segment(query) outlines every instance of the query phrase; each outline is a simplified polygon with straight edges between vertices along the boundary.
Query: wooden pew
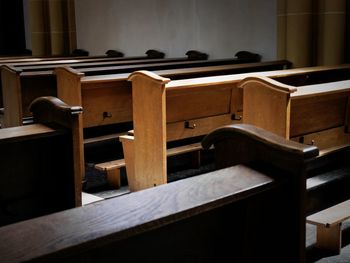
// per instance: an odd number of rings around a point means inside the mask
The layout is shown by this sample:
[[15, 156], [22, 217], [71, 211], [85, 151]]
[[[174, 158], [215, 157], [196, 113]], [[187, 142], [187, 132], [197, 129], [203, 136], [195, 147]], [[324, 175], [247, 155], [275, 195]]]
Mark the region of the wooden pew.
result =
[[[308, 223], [317, 225], [317, 236], [316, 247], [339, 255], [342, 244], [341, 241], [341, 223], [350, 217], [349, 206], [350, 194], [348, 190], [350, 186], [350, 166], [348, 161], [350, 154], [350, 146], [343, 146], [334, 151], [322, 151], [318, 150], [318, 154], [314, 155], [303, 164], [304, 177], [305, 182], [303, 184], [307, 192], [303, 197], [305, 201], [304, 214]], [[274, 141], [281, 145], [286, 144], [287, 140], [280, 136], [273, 134], [255, 126], [248, 124], [239, 124], [220, 128], [214, 131], [205, 138], [202, 143], [204, 148], [208, 149], [212, 145], [206, 141], [213, 141], [215, 146], [215, 158], [217, 170], [241, 163], [248, 163], [254, 166], [261, 165], [251, 161], [251, 158], [255, 158], [256, 152], [248, 156], [249, 149], [246, 142], [242, 143], [238, 142], [237, 135], [231, 133], [231, 129], [240, 129], [243, 134], [254, 134], [258, 137], [264, 133], [264, 143], [271, 143], [268, 134], [275, 138]], [[330, 176], [335, 177], [339, 184], [333, 192], [322, 190], [322, 199], [319, 203], [315, 205], [315, 198], [320, 196], [312, 196], [314, 191], [312, 186], [318, 181], [323, 181], [326, 185], [325, 189], [334, 187], [324, 179]], [[260, 158], [273, 158], [270, 153], [263, 153]], [[290, 161], [290, 157], [287, 156], [281, 157], [281, 163]], [[252, 139], [250, 143], [257, 143]], [[342, 171], [342, 178], [338, 175]], [[291, 141], [295, 145], [299, 145], [295, 142]], [[260, 146], [256, 145], [254, 147], [258, 148]], [[231, 158], [236, 155], [236, 159]]]
[[273, 132], [283, 137], [308, 144], [315, 144], [322, 150], [324, 150], [350, 143], [350, 137], [348, 131], [348, 122], [349, 106], [348, 102], [350, 93], [350, 81], [346, 80], [309, 85], [299, 86], [288, 85], [266, 77], [250, 77], [242, 81], [240, 85], [243, 89], [244, 96], [243, 109], [243, 115], [244, 123], [252, 124]]
[[[230, 138], [224, 136], [224, 140], [228, 139], [231, 146], [236, 143], [243, 147], [244, 151], [238, 151], [238, 155], [224, 156], [231, 159], [236, 165], [220, 169], [215, 172], [194, 177], [85, 206], [19, 223], [0, 228], [0, 252], [3, 262], [107, 262], [116, 258], [123, 262], [218, 262], [230, 260], [237, 262], [304, 262], [305, 250], [305, 217], [303, 212], [305, 189], [305, 162], [317, 154], [317, 148], [291, 142], [283, 143], [271, 135], [266, 136], [262, 133], [251, 133], [241, 128], [230, 131]], [[215, 136], [207, 138], [205, 145], [215, 144], [216, 149], [218, 141]], [[250, 160], [240, 164], [241, 160]], [[268, 235], [270, 242], [265, 242]]]
[[80, 107], [70, 107], [56, 98], [50, 97], [42, 97], [34, 101], [30, 107], [34, 115], [35, 124], [19, 127], [0, 129], [0, 141], [1, 149], [0, 154], [1, 170], [0, 199], [0, 225], [3, 225], [71, 208], [81, 205], [81, 183], [83, 172], [83, 157], [78, 134], [79, 116], [82, 111]]
[[[131, 83], [127, 81], [129, 74], [100, 75], [94, 76], [84, 76], [80, 72], [72, 70], [68, 68], [56, 68], [58, 97], [72, 105], [80, 105], [84, 108], [83, 121], [83, 126], [85, 134], [85, 144], [91, 144], [113, 138], [117, 141], [120, 133], [126, 133], [132, 126], [132, 104]], [[193, 77], [245, 72], [266, 70], [281, 69], [288, 67], [289, 61], [270, 61], [272, 62], [249, 63], [207, 67], [202, 67], [183, 69], [155, 71], [158, 74], [176, 79], [187, 77]], [[114, 160], [116, 161], [104, 163], [99, 162], [95, 167], [100, 170], [106, 171], [108, 180], [117, 188], [120, 184], [119, 176], [121, 168], [125, 167], [125, 160]], [[105, 132], [102, 127], [108, 125], [118, 125], [119, 134]], [[99, 127], [101, 131], [101, 136], [97, 136], [95, 131], [92, 137], [90, 130]], [[188, 149], [182, 149], [181, 152], [195, 151], [195, 146]], [[175, 153], [169, 151], [169, 155], [174, 155]], [[107, 130], [111, 130], [109, 126]], [[120, 127], [125, 126], [125, 129]]]
[[[166, 142], [192, 137], [202, 136], [219, 126], [233, 123], [239, 121], [244, 112], [242, 94], [237, 85], [242, 80], [249, 76], [258, 75], [262, 76], [290, 78], [298, 76], [303, 79], [308, 75], [320, 71], [322, 77], [327, 77], [329, 73], [337, 75], [333, 72], [349, 71], [349, 65], [333, 67], [321, 67], [241, 74], [203, 78], [172, 81], [150, 73], [134, 73], [129, 77], [133, 84], [133, 114], [135, 142], [129, 137], [123, 138], [123, 146], [128, 177], [132, 190], [142, 189], [167, 182], [166, 166]], [[148, 149], [146, 153], [142, 151], [137, 151], [132, 149]], [[161, 177], [155, 178], [154, 176], [163, 173]], [[145, 135], [144, 130], [150, 131]], [[130, 148], [127, 142], [131, 143]], [[338, 77], [343, 77], [340, 73]], [[142, 170], [142, 178], [140, 176]]]
[[[56, 96], [56, 79], [51, 70], [46, 71], [22, 72], [10, 67], [3, 66], [1, 71], [2, 79], [3, 98], [5, 111], [4, 114], [4, 127], [8, 127], [20, 125], [22, 124], [21, 116], [30, 116], [29, 111], [26, 112], [28, 102], [39, 96], [49, 95]], [[186, 61], [163, 63], [149, 64], [127, 65], [115, 67], [106, 67], [84, 68], [78, 70], [86, 75], [107, 74], [112, 72], [119, 73], [125, 73], [134, 71], [136, 69], [159, 69], [166, 68], [170, 69], [175, 68], [183, 68], [197, 66], [220, 65], [224, 65], [232, 63], [237, 63], [238, 59], [231, 59], [208, 60], [194, 61]]]

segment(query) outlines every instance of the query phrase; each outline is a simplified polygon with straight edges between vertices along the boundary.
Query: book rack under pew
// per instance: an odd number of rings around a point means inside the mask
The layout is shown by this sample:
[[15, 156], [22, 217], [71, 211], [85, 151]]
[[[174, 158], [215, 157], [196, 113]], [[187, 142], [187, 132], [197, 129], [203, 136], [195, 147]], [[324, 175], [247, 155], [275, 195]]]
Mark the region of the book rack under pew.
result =
[[42, 97], [34, 101], [31, 106], [34, 117], [35, 124], [18, 127], [0, 129], [0, 140], [1, 150], [0, 155], [1, 169], [0, 204], [1, 202], [0, 219], [0, 225], [7, 224], [75, 207], [81, 205], [81, 183], [83, 172], [83, 157], [80, 147], [78, 128], [79, 115], [82, 111], [80, 107], [70, 107], [56, 98], [50, 97]]
[[[237, 262], [304, 262], [305, 250], [305, 218], [303, 213], [305, 189], [305, 162], [319, 153], [316, 147], [281, 140], [272, 135], [242, 127], [230, 129], [230, 137], [216, 134], [207, 138], [204, 144], [207, 149], [212, 144], [220, 150], [220, 144], [242, 146], [244, 151], [236, 151], [237, 155], [224, 155], [225, 159], [230, 158], [234, 165], [209, 173], [95, 203], [81, 208], [77, 208], [7, 226], [0, 228], [0, 252], [3, 263], [16, 262], [107, 262], [116, 258], [116, 254], [121, 262], [214, 262], [231, 260]], [[268, 235], [270, 242], [265, 242]]]

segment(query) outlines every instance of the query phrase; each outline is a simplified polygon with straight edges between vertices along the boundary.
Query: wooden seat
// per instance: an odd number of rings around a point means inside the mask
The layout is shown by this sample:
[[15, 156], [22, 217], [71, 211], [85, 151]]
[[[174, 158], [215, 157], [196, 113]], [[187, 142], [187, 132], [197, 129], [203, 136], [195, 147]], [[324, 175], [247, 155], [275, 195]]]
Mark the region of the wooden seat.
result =
[[342, 244], [342, 233], [341, 228], [344, 221], [350, 218], [350, 200], [348, 200], [328, 208], [307, 217], [307, 222], [311, 224], [316, 225], [317, 229], [317, 241], [316, 246], [319, 248], [328, 250], [338, 254], [340, 253]]

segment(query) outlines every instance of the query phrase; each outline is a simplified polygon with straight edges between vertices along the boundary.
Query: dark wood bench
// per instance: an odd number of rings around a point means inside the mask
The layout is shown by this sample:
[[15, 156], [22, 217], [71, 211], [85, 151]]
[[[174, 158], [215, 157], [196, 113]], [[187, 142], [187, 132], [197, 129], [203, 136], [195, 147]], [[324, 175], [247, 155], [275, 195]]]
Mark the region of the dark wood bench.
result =
[[70, 107], [56, 98], [44, 97], [34, 101], [31, 107], [34, 116], [35, 124], [12, 128], [0, 129], [0, 142], [1, 148], [0, 157], [1, 173], [0, 196], [0, 225], [7, 224], [75, 207], [81, 205], [81, 183], [83, 171], [80, 147], [78, 129], [78, 116], [82, 112], [81, 107]]
[[[224, 156], [231, 159], [236, 165], [218, 169], [217, 171], [99, 202], [80, 208], [73, 209], [0, 228], [0, 252], [2, 262], [53, 262], [108, 262], [118, 256], [118, 260], [125, 262], [151, 261], [156, 262], [213, 262], [230, 260], [240, 262], [304, 262], [305, 250], [305, 217], [303, 212], [305, 189], [304, 164], [318, 152], [316, 147], [303, 145], [292, 142], [282, 143], [271, 135], [265, 136], [262, 132], [256, 133], [240, 128], [230, 131], [229, 143], [240, 145], [238, 155]], [[217, 142], [224, 142], [228, 137], [217, 134], [206, 139], [205, 148], [213, 144], [220, 149]], [[242, 159], [251, 161], [241, 163]], [[265, 242], [268, 235], [270, 242]]]
[[[320, 151], [305, 163], [304, 177], [306, 182], [303, 186], [306, 190], [305, 201], [305, 209], [306, 221], [317, 226], [317, 238], [316, 247], [322, 249], [330, 251], [339, 255], [342, 244], [341, 239], [341, 228], [342, 222], [350, 218], [349, 207], [350, 194], [348, 190], [350, 186], [350, 166], [348, 161], [350, 154], [350, 147], [346, 145], [329, 151]], [[247, 124], [241, 124], [220, 128], [208, 136], [212, 137], [217, 143], [215, 144], [216, 166], [220, 168], [231, 166], [241, 162], [252, 164], [250, 158], [254, 158], [255, 154], [247, 159], [246, 157], [238, 158], [238, 162], [233, 161], [229, 156], [239, 156], [247, 151], [247, 145], [235, 142], [229, 142], [231, 136], [230, 131], [233, 126], [241, 128], [243, 126], [242, 132], [246, 133], [246, 130], [256, 130], [256, 137], [263, 129]], [[206, 138], [202, 143], [205, 149], [212, 145], [206, 143]], [[284, 144], [287, 140], [280, 136], [279, 141]], [[319, 189], [314, 186], [322, 181], [322, 186], [318, 186]], [[285, 157], [286, 162], [290, 157]], [[335, 185], [333, 180], [338, 181]], [[318, 195], [316, 190], [320, 191]], [[271, 158], [270, 154], [267, 158]], [[264, 134], [267, 131], [263, 130]]]

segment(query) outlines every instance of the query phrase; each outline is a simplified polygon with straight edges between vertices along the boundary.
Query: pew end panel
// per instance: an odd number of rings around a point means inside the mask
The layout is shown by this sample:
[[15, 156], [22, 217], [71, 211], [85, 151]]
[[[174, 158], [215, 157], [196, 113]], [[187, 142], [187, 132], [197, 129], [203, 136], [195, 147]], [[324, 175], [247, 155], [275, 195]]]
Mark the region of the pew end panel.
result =
[[[82, 108], [79, 106], [69, 106], [57, 98], [51, 97], [39, 97], [31, 104], [30, 109], [33, 114], [34, 122], [41, 123], [54, 127], [64, 127], [70, 130], [70, 138], [69, 143], [70, 147], [60, 154], [64, 155], [66, 154], [72, 156], [72, 170], [74, 177], [74, 194], [75, 206], [81, 206], [82, 181], [85, 173], [84, 168], [83, 140], [81, 118]], [[57, 160], [59, 160], [58, 156]]]
[[248, 77], [239, 83], [239, 87], [243, 88], [243, 122], [247, 124], [252, 124], [275, 133], [287, 139], [290, 137], [290, 94], [296, 91], [296, 88], [286, 85], [265, 77]]
[[75, 162], [74, 141], [71, 130], [71, 126], [74, 121], [72, 115], [81, 113], [81, 109], [68, 106], [51, 98], [40, 98], [33, 102], [31, 107], [37, 123], [29, 125], [0, 129], [0, 143], [1, 147], [0, 160], [2, 166], [0, 193], [1, 198], [0, 224], [4, 225], [71, 208], [81, 205], [81, 188], [77, 189], [75, 180], [78, 173]]
[[132, 93], [134, 132], [133, 150], [135, 149], [133, 153], [133, 168], [129, 169], [127, 158], [126, 161], [126, 167], [127, 171], [134, 171], [134, 178], [144, 177], [150, 180], [144, 181], [146, 185], [140, 185], [141, 189], [156, 186], [167, 182], [166, 171], [166, 142], [165, 105], [165, 84], [171, 80], [159, 76], [153, 73], [144, 71], [139, 71], [131, 74], [128, 80], [132, 81]]
[[306, 168], [308, 162], [318, 156], [319, 152], [318, 147], [305, 145], [287, 140], [282, 137], [275, 134], [254, 126], [246, 124], [236, 124], [227, 126], [217, 129], [205, 137], [202, 142], [203, 149], [207, 149], [214, 144], [217, 169], [220, 169], [241, 163], [260, 171], [263, 171], [282, 184], [281, 201], [278, 206], [274, 208], [281, 212], [280, 216], [291, 222], [297, 222], [298, 227], [293, 229], [282, 227], [289, 223], [285, 221], [280, 226], [284, 234], [294, 236], [285, 245], [299, 252], [293, 255], [295, 262], [303, 262], [305, 254], [305, 225], [306, 189]]

